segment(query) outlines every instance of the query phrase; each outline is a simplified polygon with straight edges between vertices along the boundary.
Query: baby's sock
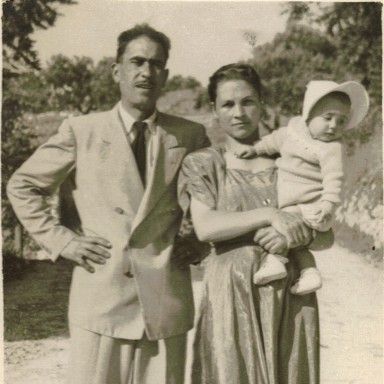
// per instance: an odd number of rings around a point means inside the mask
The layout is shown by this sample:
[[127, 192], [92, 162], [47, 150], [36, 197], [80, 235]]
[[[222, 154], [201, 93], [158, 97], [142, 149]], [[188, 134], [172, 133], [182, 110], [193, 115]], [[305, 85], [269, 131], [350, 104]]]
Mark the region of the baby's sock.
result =
[[296, 295], [305, 295], [314, 292], [322, 287], [322, 280], [320, 272], [317, 268], [313, 267], [309, 267], [311, 268], [306, 268], [300, 271], [300, 277], [298, 281], [291, 287], [290, 292]]
[[268, 254], [263, 260], [260, 269], [254, 274], [253, 279], [254, 284], [259, 285], [264, 285], [272, 281], [281, 279], [287, 276], [287, 272], [284, 264], [287, 259], [282, 257], [278, 255]]

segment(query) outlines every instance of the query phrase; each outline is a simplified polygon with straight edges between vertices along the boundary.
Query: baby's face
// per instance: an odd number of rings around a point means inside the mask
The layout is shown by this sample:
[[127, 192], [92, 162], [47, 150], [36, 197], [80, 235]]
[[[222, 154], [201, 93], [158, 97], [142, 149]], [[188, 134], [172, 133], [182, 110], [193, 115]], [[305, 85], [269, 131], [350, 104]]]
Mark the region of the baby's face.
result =
[[311, 135], [314, 139], [326, 142], [334, 141], [340, 139], [348, 121], [350, 109], [350, 103], [343, 98], [340, 98], [335, 95], [329, 94], [318, 101], [311, 111], [307, 124]]

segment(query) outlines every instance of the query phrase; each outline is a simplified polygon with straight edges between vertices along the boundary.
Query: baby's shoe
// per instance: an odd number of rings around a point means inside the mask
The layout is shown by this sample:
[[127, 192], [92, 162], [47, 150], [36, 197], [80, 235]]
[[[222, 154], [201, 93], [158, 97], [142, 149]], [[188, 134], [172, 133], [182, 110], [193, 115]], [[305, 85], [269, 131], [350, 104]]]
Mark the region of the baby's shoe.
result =
[[291, 287], [290, 292], [296, 295], [305, 295], [314, 292], [322, 287], [322, 280], [320, 272], [317, 268], [312, 267], [310, 268], [306, 268], [301, 271], [299, 280]]
[[287, 277], [287, 272], [283, 261], [282, 263], [282, 257], [272, 254], [268, 254], [263, 260], [260, 269], [254, 274], [253, 279], [254, 284], [259, 285], [264, 285], [272, 281], [281, 279]]

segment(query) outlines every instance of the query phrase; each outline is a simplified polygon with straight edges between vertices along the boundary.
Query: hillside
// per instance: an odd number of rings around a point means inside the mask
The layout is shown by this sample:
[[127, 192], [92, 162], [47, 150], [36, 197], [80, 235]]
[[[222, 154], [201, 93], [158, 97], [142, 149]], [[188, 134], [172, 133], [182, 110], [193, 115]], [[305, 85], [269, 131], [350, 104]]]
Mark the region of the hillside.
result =
[[337, 224], [335, 227], [337, 238], [341, 244], [357, 252], [365, 255], [367, 259], [375, 263], [383, 260], [383, 177], [382, 134], [381, 111], [377, 111], [378, 120], [373, 122], [374, 126], [372, 135], [367, 142], [361, 143], [355, 142], [353, 150], [346, 158], [345, 163], [345, 172], [346, 178], [344, 194], [344, 200], [337, 212]]

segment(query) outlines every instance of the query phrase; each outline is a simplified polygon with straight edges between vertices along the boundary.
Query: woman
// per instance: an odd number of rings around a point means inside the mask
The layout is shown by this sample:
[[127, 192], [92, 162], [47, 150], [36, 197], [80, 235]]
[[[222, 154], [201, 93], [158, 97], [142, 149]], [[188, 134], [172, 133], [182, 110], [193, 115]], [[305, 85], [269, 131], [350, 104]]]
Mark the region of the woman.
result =
[[263, 286], [255, 286], [252, 282], [253, 273], [258, 270], [265, 252], [283, 252], [289, 247], [307, 244], [311, 241], [311, 233], [299, 217], [276, 210], [276, 176], [273, 158], [261, 157], [250, 159], [237, 159], [234, 155], [239, 144], [252, 144], [259, 139], [258, 128], [262, 111], [260, 81], [255, 71], [249, 65], [231, 64], [218, 69], [210, 79], [208, 90], [214, 113], [226, 137], [224, 149], [207, 148], [189, 155], [184, 161], [179, 181], [179, 201], [185, 212], [190, 212], [196, 233], [200, 240], [213, 243], [213, 250], [207, 260], [203, 285], [202, 301], [197, 324], [192, 377], [192, 384], [315, 384], [319, 382], [319, 332], [317, 303], [315, 293], [301, 297], [291, 295], [288, 290], [297, 277], [297, 271], [288, 263], [288, 277]]

